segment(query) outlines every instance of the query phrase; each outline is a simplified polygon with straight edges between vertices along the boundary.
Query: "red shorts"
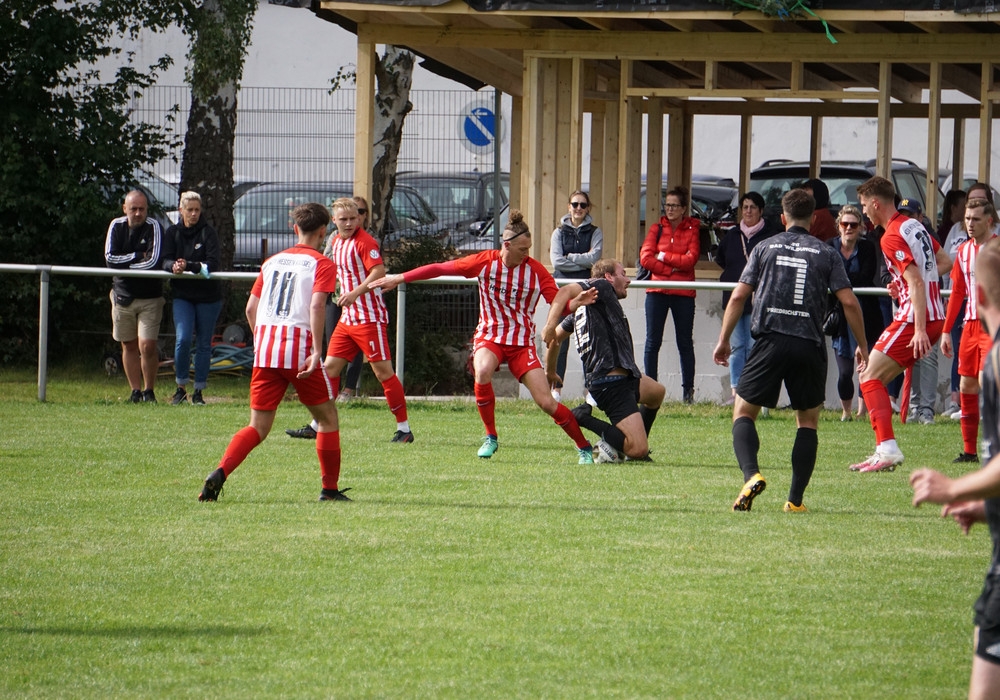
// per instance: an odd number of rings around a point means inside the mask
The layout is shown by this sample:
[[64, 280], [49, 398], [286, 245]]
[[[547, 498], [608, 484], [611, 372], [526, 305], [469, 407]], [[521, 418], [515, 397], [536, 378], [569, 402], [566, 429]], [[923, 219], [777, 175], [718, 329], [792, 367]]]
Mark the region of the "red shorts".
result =
[[321, 366], [305, 379], [297, 379], [298, 370], [253, 367], [250, 389], [250, 405], [252, 409], [262, 411], [274, 411], [282, 401], [289, 384], [293, 385], [301, 403], [306, 406], [320, 405], [335, 398], [332, 383], [325, 369]]
[[495, 355], [500, 363], [506, 362], [510, 371], [518, 381], [529, 371], [536, 368], [541, 369], [541, 364], [538, 358], [536, 348], [532, 346], [499, 345], [489, 341], [475, 341], [473, 355], [481, 348], [485, 348]]
[[978, 319], [966, 321], [963, 327], [958, 354], [958, 375], [969, 377], [978, 377], [984, 367], [986, 358], [992, 346], [992, 340]]
[[331, 337], [328, 349], [327, 356], [341, 358], [349, 360], [353, 359], [359, 351], [363, 352], [370, 363], [384, 361], [392, 359], [388, 341], [386, 326], [380, 323], [369, 323], [350, 325], [343, 323], [338, 323]]
[[[914, 323], [902, 321], [893, 321], [881, 334], [873, 349], [883, 353], [905, 369], [911, 367], [916, 361], [913, 355], [913, 351], [909, 344], [912, 340], [915, 327]], [[928, 321], [926, 331], [932, 346], [936, 344], [940, 338], [944, 323], [943, 319], [936, 321]]]

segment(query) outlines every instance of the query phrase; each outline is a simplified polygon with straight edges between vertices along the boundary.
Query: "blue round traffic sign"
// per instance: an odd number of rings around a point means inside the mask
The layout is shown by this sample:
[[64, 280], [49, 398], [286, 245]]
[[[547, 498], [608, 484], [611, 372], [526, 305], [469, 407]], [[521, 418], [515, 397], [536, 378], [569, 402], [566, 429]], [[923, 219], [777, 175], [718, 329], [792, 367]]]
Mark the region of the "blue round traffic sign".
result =
[[460, 137], [464, 146], [469, 150], [479, 155], [487, 154], [493, 151], [499, 135], [500, 137], [502, 118], [498, 119], [492, 107], [481, 100], [474, 100], [464, 107], [459, 124]]

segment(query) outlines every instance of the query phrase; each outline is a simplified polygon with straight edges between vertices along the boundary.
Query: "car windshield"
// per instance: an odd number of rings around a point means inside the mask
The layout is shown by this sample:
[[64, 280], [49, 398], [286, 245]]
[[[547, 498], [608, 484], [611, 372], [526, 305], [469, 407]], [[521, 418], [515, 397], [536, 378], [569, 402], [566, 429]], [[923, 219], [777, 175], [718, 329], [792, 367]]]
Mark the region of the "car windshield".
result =
[[280, 232], [291, 231], [292, 225], [291, 212], [296, 206], [310, 202], [319, 202], [329, 207], [337, 198], [350, 197], [350, 192], [335, 191], [279, 189], [262, 191], [262, 188], [256, 188], [237, 200], [234, 209], [236, 233], [253, 232]]
[[[787, 176], [763, 175], [751, 177], [750, 190], [760, 193], [765, 201], [765, 209], [769, 211], [780, 211], [782, 196], [791, 189], [800, 184], [804, 179], [800, 176]], [[857, 187], [863, 183], [867, 178], [844, 176], [831, 176], [824, 174], [823, 181], [828, 187], [830, 194], [830, 207], [838, 209], [847, 204], [858, 204]]]
[[474, 219], [477, 215], [477, 187], [475, 182], [460, 182], [437, 180], [428, 180], [413, 184], [417, 187], [432, 209], [444, 220], [457, 220]]
[[392, 199], [392, 206], [398, 220], [398, 227], [405, 228], [432, 224], [437, 220], [434, 214], [423, 201], [411, 191], [397, 187], [394, 191]]

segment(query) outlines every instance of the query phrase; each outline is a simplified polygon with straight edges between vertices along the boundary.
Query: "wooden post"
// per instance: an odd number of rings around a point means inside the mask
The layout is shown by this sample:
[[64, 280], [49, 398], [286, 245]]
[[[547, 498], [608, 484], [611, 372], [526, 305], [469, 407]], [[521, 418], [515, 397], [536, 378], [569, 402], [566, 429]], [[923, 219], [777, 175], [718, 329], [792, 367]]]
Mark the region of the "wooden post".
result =
[[363, 42], [359, 40], [357, 48], [355, 136], [354, 171], [354, 192], [362, 195], [370, 201], [372, 194], [374, 110], [376, 53], [374, 43]]

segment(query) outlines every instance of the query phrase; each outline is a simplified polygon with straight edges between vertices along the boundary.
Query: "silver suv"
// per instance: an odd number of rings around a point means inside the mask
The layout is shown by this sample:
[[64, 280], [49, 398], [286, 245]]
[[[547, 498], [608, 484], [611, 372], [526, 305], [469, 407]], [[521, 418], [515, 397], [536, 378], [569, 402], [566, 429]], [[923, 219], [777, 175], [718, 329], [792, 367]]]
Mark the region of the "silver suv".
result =
[[[765, 199], [765, 217], [774, 220], [779, 219], [781, 211], [780, 201], [783, 194], [809, 178], [809, 163], [781, 159], [773, 159], [767, 161], [751, 173], [749, 190], [759, 192]], [[858, 205], [856, 188], [875, 174], [876, 160], [865, 161], [830, 161], [822, 163], [819, 177], [829, 188], [831, 213], [835, 216], [845, 204]], [[893, 158], [891, 179], [900, 198], [915, 198], [926, 204], [926, 171], [911, 161]], [[938, 194], [938, 207], [943, 206], [943, 195]]]

